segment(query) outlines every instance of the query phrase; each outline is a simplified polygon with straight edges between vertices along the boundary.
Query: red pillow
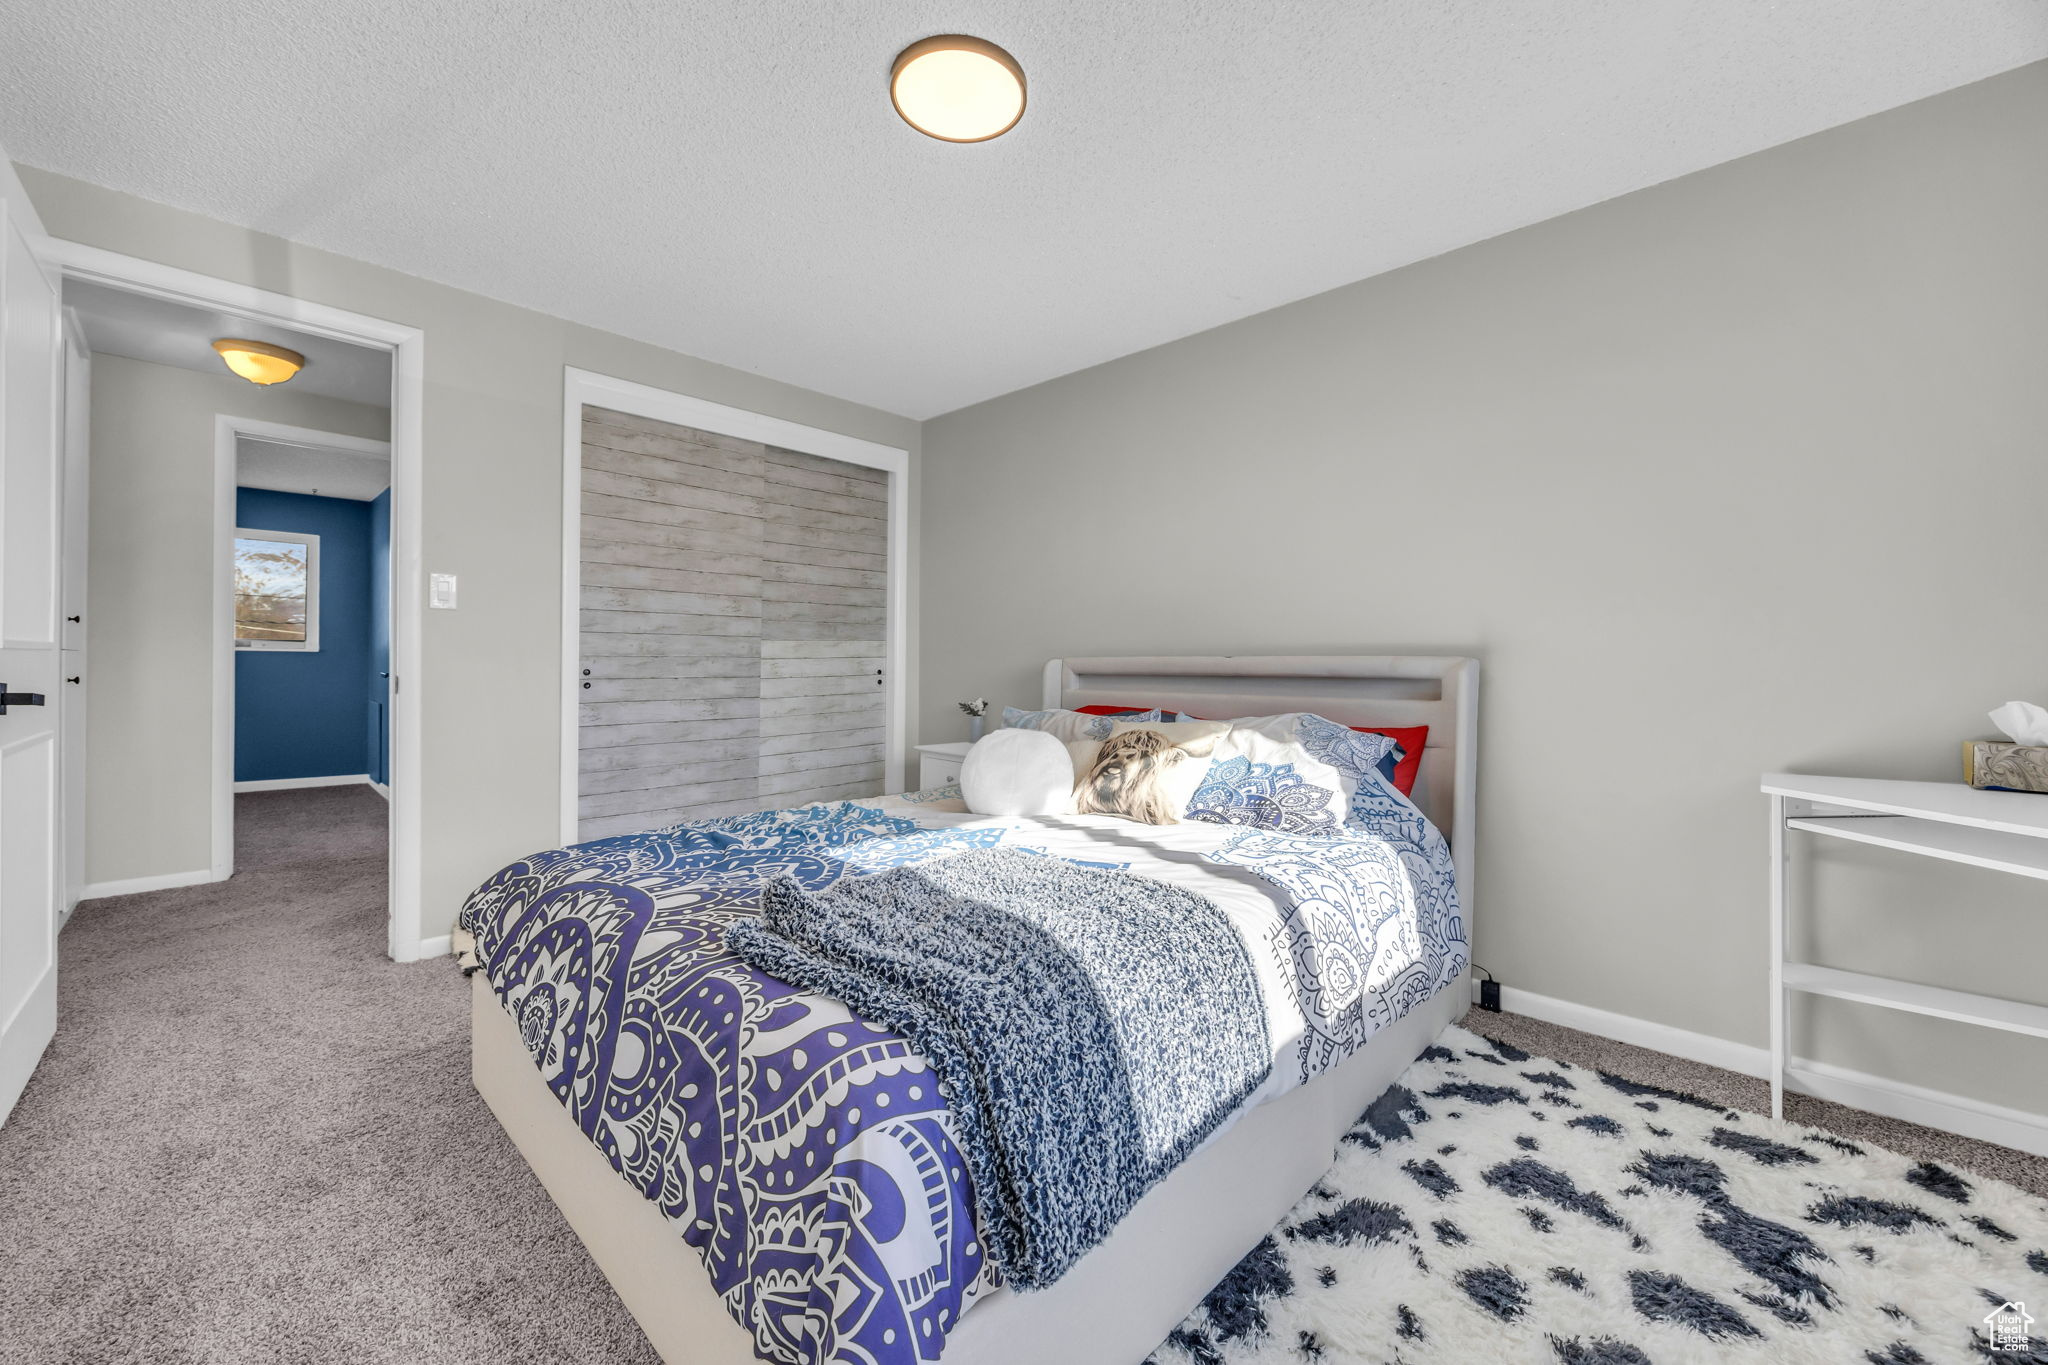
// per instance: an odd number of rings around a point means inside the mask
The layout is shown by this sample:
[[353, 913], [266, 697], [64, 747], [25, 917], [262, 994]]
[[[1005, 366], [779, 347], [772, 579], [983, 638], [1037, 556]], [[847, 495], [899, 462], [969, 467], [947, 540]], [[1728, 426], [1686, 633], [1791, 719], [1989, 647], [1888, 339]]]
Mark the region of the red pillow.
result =
[[1379, 734], [1393, 739], [1401, 746], [1403, 755], [1394, 770], [1392, 782], [1404, 796], [1410, 795], [1417, 776], [1428, 732], [1428, 726], [1391, 728], [1350, 726], [1356, 732]]
[[1156, 708], [1124, 707], [1101, 705], [1093, 705], [1076, 708], [1077, 713], [1089, 715], [1108, 715], [1139, 714]]

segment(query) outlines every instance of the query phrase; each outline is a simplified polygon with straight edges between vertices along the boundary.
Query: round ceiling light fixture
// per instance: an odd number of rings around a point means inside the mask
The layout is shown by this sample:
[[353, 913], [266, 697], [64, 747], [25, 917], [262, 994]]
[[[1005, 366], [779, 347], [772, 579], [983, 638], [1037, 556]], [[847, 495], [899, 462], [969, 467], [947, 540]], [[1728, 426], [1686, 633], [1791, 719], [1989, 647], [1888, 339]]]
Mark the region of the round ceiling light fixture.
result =
[[245, 339], [223, 338], [212, 342], [213, 347], [233, 373], [255, 384], [270, 385], [284, 382], [292, 378], [305, 364], [305, 358], [301, 353], [265, 342]]
[[963, 143], [987, 141], [1004, 134], [1020, 120], [1026, 105], [1026, 80], [1020, 65], [1007, 51], [985, 40], [965, 35], [938, 35], [910, 45], [897, 56], [892, 69], [889, 92], [897, 112], [910, 126], [935, 139]]

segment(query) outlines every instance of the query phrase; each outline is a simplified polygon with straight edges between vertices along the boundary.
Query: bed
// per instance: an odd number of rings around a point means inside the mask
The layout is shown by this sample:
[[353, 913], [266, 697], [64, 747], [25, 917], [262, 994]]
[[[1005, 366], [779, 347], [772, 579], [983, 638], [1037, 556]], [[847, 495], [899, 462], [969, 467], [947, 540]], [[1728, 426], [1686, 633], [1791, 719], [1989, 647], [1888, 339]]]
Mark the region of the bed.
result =
[[[945, 1103], [926, 1062], [839, 1003], [733, 969], [714, 933], [771, 875], [841, 877], [1000, 844], [1194, 887], [1235, 914], [1272, 914], [1271, 870], [1249, 866], [1228, 826], [1135, 826], [1103, 816], [1046, 821], [974, 818], [945, 790], [579, 845], [521, 860], [480, 889], [463, 921], [477, 926], [486, 966], [472, 977], [474, 1084], [663, 1358], [678, 1365], [738, 1365], [759, 1359], [964, 1362], [973, 1365], [1052, 1360], [1128, 1365], [1141, 1361], [1328, 1168], [1337, 1139], [1470, 1000], [1458, 897], [1471, 904], [1477, 661], [1433, 656], [1063, 659], [1045, 668], [1045, 706], [1154, 705], [1215, 720], [1307, 710], [1347, 726], [1430, 726], [1412, 801], [1458, 885], [1448, 909], [1416, 917], [1429, 945], [1376, 985], [1369, 1029], [1316, 1068], [1276, 1058], [1274, 1079], [1132, 1207], [1110, 1234], [1048, 1287], [1027, 1293], [1001, 1286], [977, 1237]], [[591, 964], [607, 964], [615, 980], [663, 981], [647, 998], [601, 996]], [[686, 1077], [721, 1066], [737, 1081], [713, 1108]], [[541, 928], [502, 933], [541, 899], [575, 906]], [[610, 1030], [600, 1074], [580, 1074], [564, 1058], [592, 1057], [587, 1041]], [[1305, 1057], [1314, 1028], [1290, 1041]]]

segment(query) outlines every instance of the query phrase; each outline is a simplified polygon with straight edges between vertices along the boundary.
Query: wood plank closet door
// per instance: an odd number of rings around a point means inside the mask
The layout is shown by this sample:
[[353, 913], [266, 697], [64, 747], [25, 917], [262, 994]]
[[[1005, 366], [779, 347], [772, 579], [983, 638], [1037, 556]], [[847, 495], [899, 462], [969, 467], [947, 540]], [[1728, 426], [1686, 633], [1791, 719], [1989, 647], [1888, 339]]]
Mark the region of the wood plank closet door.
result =
[[885, 777], [888, 486], [886, 472], [605, 409], [586, 406], [583, 415], [581, 595], [582, 701], [579, 730], [579, 834], [586, 840], [708, 817], [879, 794]]

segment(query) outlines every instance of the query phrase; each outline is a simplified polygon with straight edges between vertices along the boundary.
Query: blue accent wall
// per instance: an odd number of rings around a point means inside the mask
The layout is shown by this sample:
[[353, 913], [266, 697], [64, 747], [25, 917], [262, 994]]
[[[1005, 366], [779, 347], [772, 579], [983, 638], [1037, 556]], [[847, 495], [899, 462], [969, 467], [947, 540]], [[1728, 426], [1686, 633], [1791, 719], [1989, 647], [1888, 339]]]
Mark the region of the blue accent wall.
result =
[[389, 674], [391, 618], [390, 493], [388, 489], [368, 504], [369, 599], [367, 681], [369, 705], [368, 772], [380, 785], [389, 783], [390, 721]]
[[349, 775], [370, 772], [371, 751], [366, 682], [370, 675], [372, 505], [362, 501], [242, 488], [237, 489], [237, 525], [244, 528], [310, 533], [320, 536], [319, 648], [316, 652], [238, 651], [236, 655], [235, 781], [249, 781]]

